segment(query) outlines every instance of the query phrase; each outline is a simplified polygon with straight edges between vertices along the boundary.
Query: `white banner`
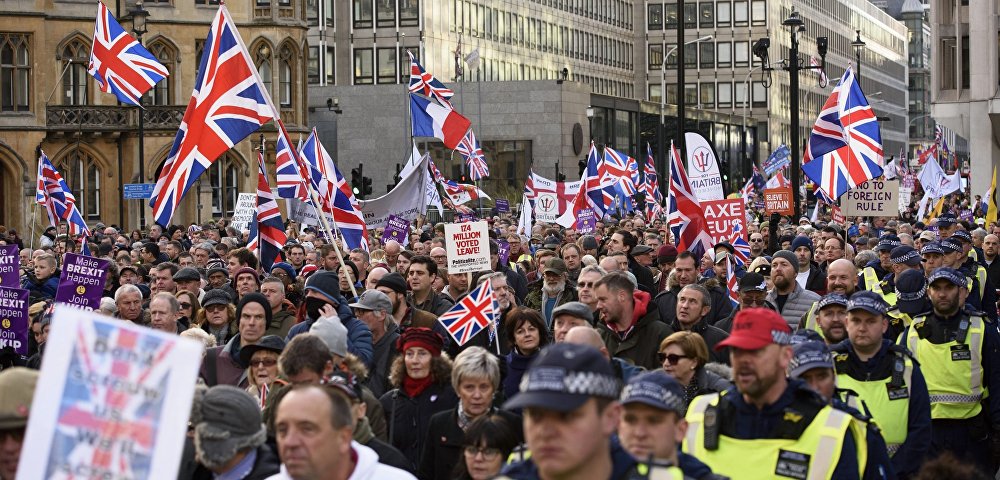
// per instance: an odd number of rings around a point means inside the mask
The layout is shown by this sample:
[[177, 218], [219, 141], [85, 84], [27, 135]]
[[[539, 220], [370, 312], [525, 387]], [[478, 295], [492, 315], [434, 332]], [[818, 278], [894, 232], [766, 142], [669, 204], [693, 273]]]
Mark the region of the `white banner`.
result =
[[692, 189], [699, 201], [716, 200], [721, 200], [725, 198], [718, 163], [714, 149], [707, 139], [697, 132], [686, 132], [685, 137], [687, 156], [687, 172]]
[[411, 174], [402, 179], [393, 190], [381, 197], [369, 200], [359, 200], [360, 208], [368, 229], [384, 227], [390, 215], [394, 215], [412, 221], [416, 219], [418, 214], [426, 213], [427, 198], [426, 185], [423, 181], [430, 177], [426, 160], [422, 159], [413, 170], [416, 174]]
[[[286, 199], [288, 218], [296, 221], [303, 225], [315, 226], [320, 227], [321, 223], [317, 214], [317, 209], [305, 202], [295, 199]], [[334, 220], [331, 214], [327, 213], [325, 214], [328, 224], [332, 228]]]
[[249, 230], [250, 223], [253, 219], [257, 209], [256, 202], [256, 193], [239, 193], [237, 203], [231, 224], [236, 230], [241, 232], [245, 230]]
[[554, 223], [562, 212], [559, 211], [559, 199], [556, 193], [552, 192], [538, 192], [535, 202], [535, 217], [538, 222]]

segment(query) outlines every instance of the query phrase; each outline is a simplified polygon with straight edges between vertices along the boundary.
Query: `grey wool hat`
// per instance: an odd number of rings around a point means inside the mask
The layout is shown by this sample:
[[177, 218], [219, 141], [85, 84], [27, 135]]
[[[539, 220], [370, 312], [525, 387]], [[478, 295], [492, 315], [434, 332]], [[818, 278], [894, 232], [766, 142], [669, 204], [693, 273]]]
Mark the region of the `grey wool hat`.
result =
[[266, 439], [266, 429], [262, 422], [260, 406], [257, 401], [244, 390], [228, 385], [218, 385], [208, 389], [198, 405], [193, 406], [198, 421], [195, 425], [194, 445], [198, 457], [203, 465], [209, 468], [220, 467], [233, 458], [240, 449], [255, 448], [263, 444]]

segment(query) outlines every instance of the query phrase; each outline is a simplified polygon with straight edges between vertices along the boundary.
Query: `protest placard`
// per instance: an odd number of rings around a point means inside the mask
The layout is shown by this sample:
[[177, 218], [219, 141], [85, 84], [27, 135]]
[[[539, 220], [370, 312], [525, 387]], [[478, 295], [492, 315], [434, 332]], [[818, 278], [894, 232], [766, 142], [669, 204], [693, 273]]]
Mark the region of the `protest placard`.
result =
[[899, 188], [899, 197], [898, 201], [899, 205], [899, 211], [901, 215], [905, 212], [909, 205], [911, 200], [913, 188], [911, 187], [906, 187], [905, 184], [901, 184]]
[[593, 233], [596, 228], [597, 219], [594, 210], [590, 208], [585, 208], [580, 211], [577, 218], [576, 228], [578, 234], [588, 234]]
[[181, 461], [188, 425], [188, 419], [203, 347], [199, 342], [97, 314], [57, 305], [24, 439], [23, 452], [31, 452], [31, 461], [19, 462], [17, 478], [108, 478], [131, 479], [176, 478]]
[[878, 180], [869, 180], [846, 192], [839, 200], [845, 216], [897, 216], [899, 208], [898, 198], [899, 192], [899, 180], [882, 181]]
[[510, 245], [507, 241], [502, 239], [498, 239], [497, 242], [499, 246], [498, 253], [498, 261], [500, 264], [504, 264], [508, 262], [510, 254]]
[[[286, 203], [288, 210], [288, 218], [297, 221], [303, 225], [322, 227], [320, 218], [317, 214], [317, 209], [310, 204], [296, 199], [287, 199]], [[334, 225], [333, 215], [325, 213], [327, 224], [331, 226]]]
[[973, 213], [971, 209], [964, 209], [960, 211], [959, 216], [960, 219], [968, 221], [973, 221]]
[[86, 310], [95, 310], [99, 308], [107, 277], [107, 271], [110, 264], [109, 260], [68, 253], [65, 257], [62, 271], [54, 300]]
[[537, 222], [554, 223], [560, 215], [559, 206], [560, 202], [556, 192], [539, 192], [535, 201], [535, 217]]
[[490, 269], [490, 255], [488, 231], [488, 223], [483, 221], [458, 224], [445, 224], [445, 231], [446, 249], [448, 260], [448, 270], [449, 274], [475, 272]]
[[390, 215], [387, 220], [386, 226], [381, 239], [383, 244], [390, 240], [394, 240], [403, 246], [407, 245], [411, 227], [410, 222], [403, 218], [394, 215]]
[[764, 190], [764, 198], [765, 210], [768, 214], [773, 213], [778, 213], [782, 215], [793, 215], [794, 211], [791, 187], [777, 187]]
[[249, 230], [250, 224], [256, 213], [256, 193], [239, 193], [231, 224], [236, 230], [241, 232], [245, 230]]
[[16, 245], [5, 245], [0, 247], [0, 286], [15, 288], [20, 287], [20, 270], [19, 247]]
[[[709, 232], [713, 237], [716, 242], [732, 241], [732, 234], [734, 226], [738, 221], [741, 224], [746, 221], [745, 206], [742, 197], [737, 199], [712, 200], [701, 202], [701, 206], [704, 212], [704, 217]], [[744, 228], [740, 234], [746, 241], [746, 229]]]
[[839, 206], [833, 205], [832, 208], [832, 222], [838, 224], [842, 226], [846, 226], [846, 220], [844, 214]]
[[510, 211], [509, 201], [506, 199], [499, 198], [495, 200], [495, 206], [498, 213], [509, 213]]
[[28, 355], [29, 316], [28, 311], [29, 306], [28, 302], [29, 294], [28, 290], [17, 288], [0, 287], [0, 350], [11, 346], [17, 354]]

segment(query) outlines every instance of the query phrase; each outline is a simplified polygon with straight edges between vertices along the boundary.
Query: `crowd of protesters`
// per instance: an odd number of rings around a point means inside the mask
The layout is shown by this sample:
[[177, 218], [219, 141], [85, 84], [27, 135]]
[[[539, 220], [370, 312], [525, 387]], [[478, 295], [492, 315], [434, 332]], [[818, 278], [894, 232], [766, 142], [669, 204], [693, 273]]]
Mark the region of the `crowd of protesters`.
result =
[[[518, 235], [516, 219], [489, 217], [491, 269], [473, 274], [449, 274], [444, 224], [417, 224], [406, 242], [380, 242], [381, 229], [369, 230], [370, 250], [339, 251], [316, 230], [290, 225], [282, 260], [264, 272], [242, 233], [222, 221], [131, 231], [96, 223], [86, 245], [94, 256], [112, 260], [100, 309], [105, 315], [202, 342], [205, 347], [179, 479], [290, 479], [615, 478], [990, 478], [1000, 463], [1000, 397], [989, 391], [1000, 383], [1000, 334], [997, 330], [997, 291], [1000, 286], [1000, 224], [985, 225], [977, 197], [973, 219], [958, 218], [970, 202], [957, 198], [926, 224], [908, 212], [896, 218], [847, 219], [847, 225], [775, 216], [746, 224], [749, 252], [722, 242], [700, 255], [675, 248], [673, 234], [661, 219], [605, 217], [591, 234], [544, 224]], [[44, 359], [62, 256], [84, 246], [53, 226], [32, 240], [0, 226], [0, 244], [19, 244], [22, 288], [30, 290], [31, 338], [27, 357], [3, 351], [0, 375], [0, 480], [13, 479], [18, 463], [35, 457], [21, 448], [37, 372]], [[460, 346], [437, 320], [472, 290], [489, 281], [499, 304], [495, 335], [485, 331]], [[510, 253], [501, 259], [501, 240]]]

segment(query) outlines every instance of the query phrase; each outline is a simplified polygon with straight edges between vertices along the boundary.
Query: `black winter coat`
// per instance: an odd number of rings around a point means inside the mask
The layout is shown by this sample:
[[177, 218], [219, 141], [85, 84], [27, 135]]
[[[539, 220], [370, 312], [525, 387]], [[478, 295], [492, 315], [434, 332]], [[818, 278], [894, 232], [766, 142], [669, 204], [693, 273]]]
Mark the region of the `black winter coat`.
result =
[[450, 384], [446, 382], [429, 386], [415, 398], [409, 398], [403, 389], [398, 388], [385, 393], [380, 399], [389, 429], [389, 443], [403, 453], [412, 465], [410, 471], [415, 471], [420, 462], [420, 458], [431, 418], [436, 413], [453, 409], [458, 405], [458, 399]]
[[[420, 480], [450, 480], [455, 467], [463, 460], [462, 453], [464, 438], [464, 433], [458, 424], [457, 407], [451, 410], [435, 414], [430, 421], [430, 425], [427, 431], [420, 467], [417, 475]], [[523, 431], [521, 416], [502, 410], [496, 410], [496, 414], [504, 418], [510, 425], [517, 436], [519, 443], [523, 440]]]

